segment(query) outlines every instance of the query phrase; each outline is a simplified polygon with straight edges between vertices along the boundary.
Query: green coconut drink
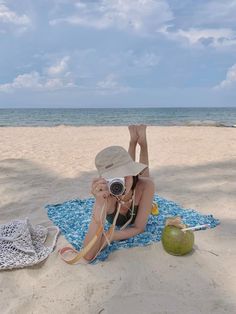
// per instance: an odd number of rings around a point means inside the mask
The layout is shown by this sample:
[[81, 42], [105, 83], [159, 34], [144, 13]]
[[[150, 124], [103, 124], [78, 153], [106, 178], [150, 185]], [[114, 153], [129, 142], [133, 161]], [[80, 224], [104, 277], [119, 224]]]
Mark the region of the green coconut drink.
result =
[[190, 230], [184, 232], [179, 228], [173, 225], [166, 225], [162, 233], [162, 244], [166, 252], [170, 254], [179, 256], [184, 255], [192, 251], [194, 242], [194, 233]]

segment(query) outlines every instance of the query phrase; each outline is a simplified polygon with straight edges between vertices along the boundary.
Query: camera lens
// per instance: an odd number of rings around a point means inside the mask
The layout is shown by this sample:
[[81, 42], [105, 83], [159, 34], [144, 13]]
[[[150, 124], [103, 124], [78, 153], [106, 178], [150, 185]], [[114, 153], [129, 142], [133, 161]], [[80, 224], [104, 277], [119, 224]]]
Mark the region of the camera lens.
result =
[[122, 183], [120, 182], [113, 182], [115, 183], [111, 183], [110, 187], [110, 191], [113, 195], [117, 196], [122, 195], [124, 191], [124, 187]]

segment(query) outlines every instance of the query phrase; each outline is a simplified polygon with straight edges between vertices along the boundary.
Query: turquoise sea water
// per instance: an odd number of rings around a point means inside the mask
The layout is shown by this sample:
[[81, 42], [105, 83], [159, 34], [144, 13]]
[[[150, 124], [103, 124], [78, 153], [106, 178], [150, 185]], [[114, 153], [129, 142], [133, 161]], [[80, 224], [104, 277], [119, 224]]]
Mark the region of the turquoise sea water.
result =
[[236, 126], [236, 107], [234, 108], [123, 108], [119, 109], [115, 108], [101, 108], [97, 109], [93, 108], [63, 109], [0, 109], [0, 126], [56, 126], [61, 125], [84, 126], [92, 126], [99, 125], [103, 126], [114, 125], [126, 125], [143, 123], [149, 125], [158, 125], [162, 126], [179, 125], [200, 125], [223, 126], [227, 127]]

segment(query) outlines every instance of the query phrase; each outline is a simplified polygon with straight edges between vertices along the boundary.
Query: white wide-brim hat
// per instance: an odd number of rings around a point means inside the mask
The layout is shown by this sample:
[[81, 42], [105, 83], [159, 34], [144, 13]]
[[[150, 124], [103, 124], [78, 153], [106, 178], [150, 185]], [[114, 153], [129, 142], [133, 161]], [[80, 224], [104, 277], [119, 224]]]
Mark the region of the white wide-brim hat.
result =
[[135, 176], [142, 172], [142, 171], [148, 167], [147, 165], [141, 163], [135, 162], [133, 160], [127, 151], [123, 147], [119, 146], [111, 146], [104, 149], [97, 154], [95, 158], [95, 164], [97, 169], [100, 176], [107, 178], [121, 177], [130, 176]]

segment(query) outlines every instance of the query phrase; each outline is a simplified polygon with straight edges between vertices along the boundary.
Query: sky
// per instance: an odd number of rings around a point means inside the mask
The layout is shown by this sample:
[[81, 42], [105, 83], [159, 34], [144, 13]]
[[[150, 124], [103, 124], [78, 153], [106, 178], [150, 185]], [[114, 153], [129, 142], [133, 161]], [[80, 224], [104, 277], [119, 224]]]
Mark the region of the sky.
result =
[[212, 1], [200, 0], [53, 0], [0, 0], [0, 108], [41, 107], [62, 108], [87, 107], [222, 107], [228, 106], [236, 107], [236, 0], [218, 0]]

